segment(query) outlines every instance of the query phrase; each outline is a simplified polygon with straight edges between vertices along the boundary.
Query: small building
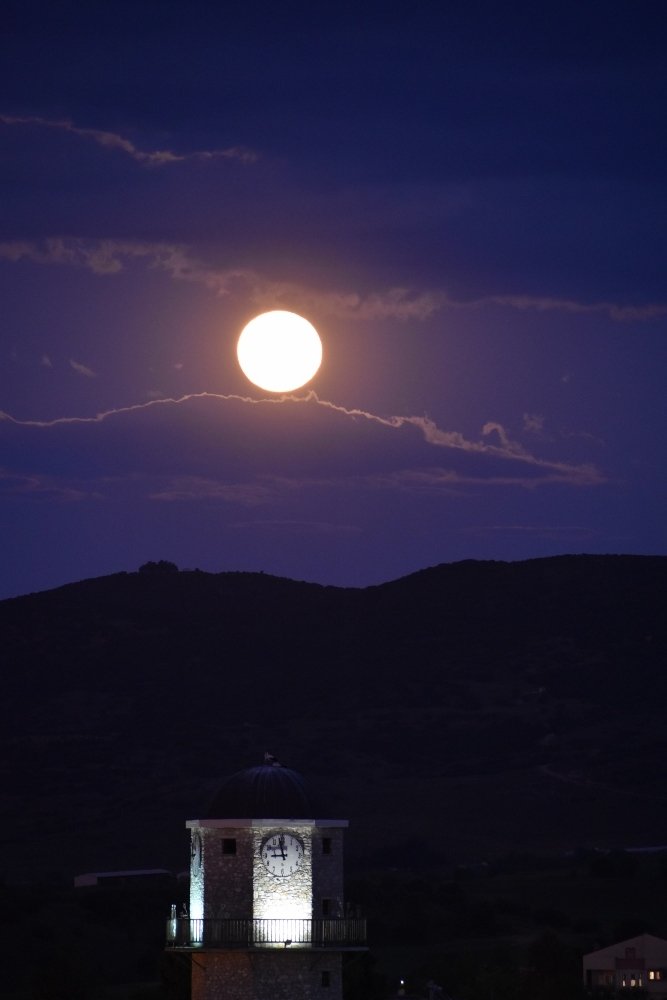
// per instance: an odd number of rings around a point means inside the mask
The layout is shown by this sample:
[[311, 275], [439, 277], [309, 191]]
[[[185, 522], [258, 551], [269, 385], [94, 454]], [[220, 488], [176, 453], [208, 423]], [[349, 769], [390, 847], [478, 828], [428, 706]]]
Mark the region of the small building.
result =
[[80, 874], [74, 877], [74, 888], [100, 887], [116, 887], [148, 883], [152, 884], [169, 884], [176, 878], [173, 873], [164, 869], [138, 869], [136, 870], [128, 870], [101, 872], [96, 872]]
[[667, 940], [648, 934], [643, 934], [584, 955], [583, 960], [583, 977], [585, 986], [593, 992], [597, 989], [607, 991], [625, 989], [643, 990], [650, 998], [667, 998]]

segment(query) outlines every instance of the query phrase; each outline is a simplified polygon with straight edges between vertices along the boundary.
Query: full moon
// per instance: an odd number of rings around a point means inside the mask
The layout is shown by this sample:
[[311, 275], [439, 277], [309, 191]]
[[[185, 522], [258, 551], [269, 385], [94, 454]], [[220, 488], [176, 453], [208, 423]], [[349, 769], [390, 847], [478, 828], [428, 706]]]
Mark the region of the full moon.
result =
[[244, 327], [237, 343], [237, 355], [240, 367], [248, 379], [260, 388], [273, 392], [286, 392], [299, 388], [311, 380], [319, 368], [322, 360], [322, 345], [319, 335], [311, 323], [299, 315], [288, 311], [276, 310], [258, 315]]

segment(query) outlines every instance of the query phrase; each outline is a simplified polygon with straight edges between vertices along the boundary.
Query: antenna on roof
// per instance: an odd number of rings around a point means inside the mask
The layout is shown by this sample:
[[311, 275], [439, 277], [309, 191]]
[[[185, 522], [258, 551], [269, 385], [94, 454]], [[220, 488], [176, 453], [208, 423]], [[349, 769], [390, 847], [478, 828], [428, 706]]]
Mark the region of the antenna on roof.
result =
[[272, 754], [268, 752], [264, 752], [264, 764], [270, 766], [278, 767], [282, 767], [282, 765], [278, 759]]

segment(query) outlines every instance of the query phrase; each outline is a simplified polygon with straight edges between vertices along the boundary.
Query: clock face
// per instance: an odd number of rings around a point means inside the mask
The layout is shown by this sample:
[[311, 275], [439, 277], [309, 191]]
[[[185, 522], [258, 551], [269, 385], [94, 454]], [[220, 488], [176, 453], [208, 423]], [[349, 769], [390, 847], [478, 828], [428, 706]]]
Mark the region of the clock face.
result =
[[270, 874], [279, 878], [285, 878], [294, 874], [303, 862], [304, 854], [304, 845], [300, 838], [292, 834], [284, 832], [272, 833], [261, 842], [261, 857], [263, 863]]

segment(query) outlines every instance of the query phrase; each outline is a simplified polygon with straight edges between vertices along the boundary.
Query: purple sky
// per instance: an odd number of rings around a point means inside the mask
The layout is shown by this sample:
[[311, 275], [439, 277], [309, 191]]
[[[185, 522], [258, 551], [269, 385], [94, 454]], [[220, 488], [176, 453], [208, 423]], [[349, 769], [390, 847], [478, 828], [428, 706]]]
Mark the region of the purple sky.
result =
[[[167, 559], [186, 569], [254, 570], [338, 585], [372, 585], [439, 562], [469, 558], [511, 560], [571, 552], [665, 553], [665, 384], [667, 373], [667, 82], [665, 9], [653, 2], [511, 4], [483, 3], [374, 4], [29, 3], [16, 1], [3, 19], [0, 124], [0, 598]], [[291, 397], [270, 397], [247, 382], [237, 366], [234, 344], [245, 321], [267, 308], [289, 308], [309, 318], [324, 340], [324, 363], [311, 384]]]

